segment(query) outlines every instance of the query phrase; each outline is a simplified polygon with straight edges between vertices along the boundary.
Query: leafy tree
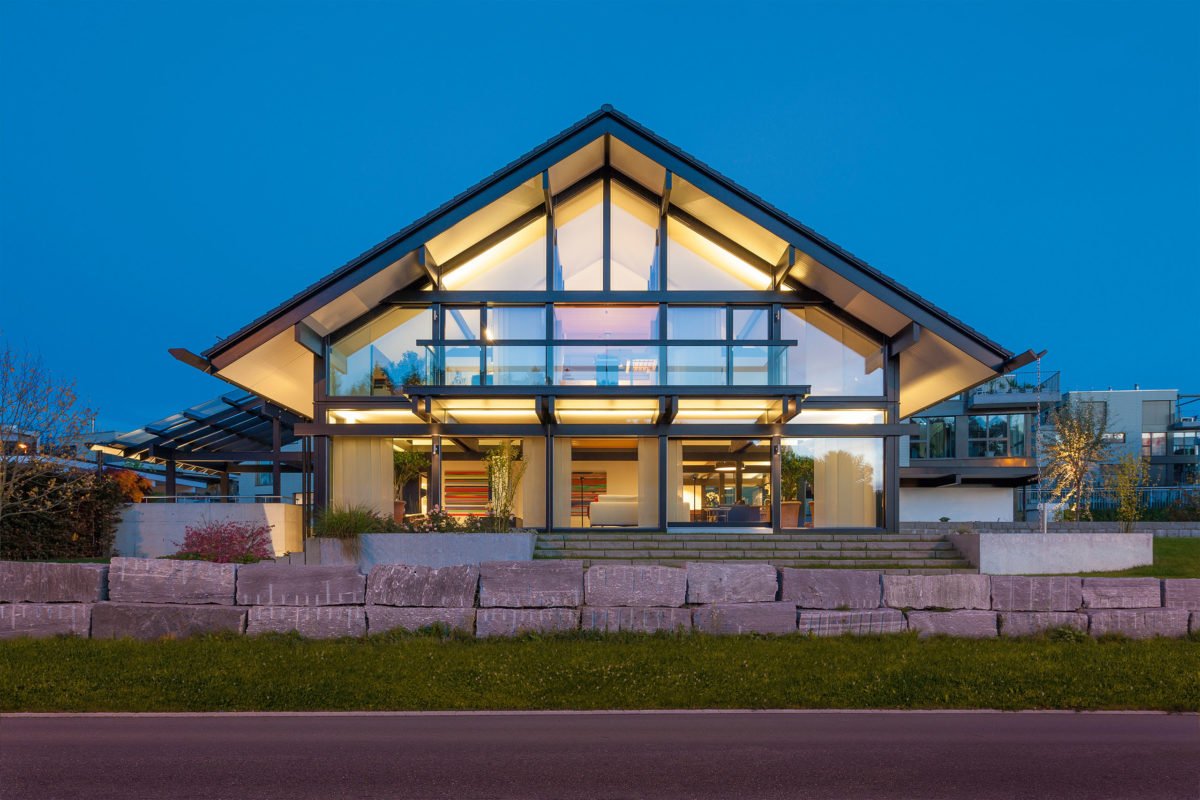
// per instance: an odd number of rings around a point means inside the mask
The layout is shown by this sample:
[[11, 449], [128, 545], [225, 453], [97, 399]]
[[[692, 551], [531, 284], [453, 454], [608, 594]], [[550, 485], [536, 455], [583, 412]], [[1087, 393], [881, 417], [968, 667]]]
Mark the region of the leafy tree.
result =
[[1105, 438], [1107, 422], [1103, 414], [1098, 413], [1094, 404], [1071, 401], [1052, 411], [1050, 415], [1050, 426], [1043, 431], [1041, 445], [1046, 464], [1042, 474], [1042, 480], [1053, 499], [1066, 505], [1068, 513], [1077, 521], [1090, 516], [1091, 501], [1099, 468], [1107, 460], [1111, 444]]
[[1127, 453], [1115, 463], [1107, 467], [1106, 482], [1116, 496], [1118, 502], [1117, 517], [1122, 523], [1124, 532], [1131, 532], [1135, 523], [1140, 519], [1143, 510], [1139, 489], [1146, 483], [1148, 471], [1147, 459]]

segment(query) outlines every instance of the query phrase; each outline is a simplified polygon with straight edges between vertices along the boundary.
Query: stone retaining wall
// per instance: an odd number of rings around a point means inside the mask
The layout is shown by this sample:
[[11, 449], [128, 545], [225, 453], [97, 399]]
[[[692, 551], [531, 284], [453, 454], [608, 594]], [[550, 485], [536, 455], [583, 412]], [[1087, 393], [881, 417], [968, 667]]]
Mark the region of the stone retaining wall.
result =
[[910, 576], [865, 571], [780, 569], [761, 563], [690, 563], [684, 568], [644, 565], [597, 565], [585, 570], [582, 561], [512, 561], [442, 567], [397, 564], [377, 565], [365, 576], [355, 566], [235, 565], [115, 557], [109, 566], [0, 562], [0, 638], [64, 635], [150, 639], [214, 632], [245, 634], [294, 631], [311, 638], [355, 637], [397, 629], [414, 630], [438, 624], [484, 637], [574, 631], [695, 631], [712, 634], [802, 634], [820, 636], [914, 632], [921, 636], [943, 635], [978, 638], [1030, 635], [1067, 626], [1097, 635], [1180, 637], [1200, 631], [1200, 579], [1101, 578], [958, 575]]

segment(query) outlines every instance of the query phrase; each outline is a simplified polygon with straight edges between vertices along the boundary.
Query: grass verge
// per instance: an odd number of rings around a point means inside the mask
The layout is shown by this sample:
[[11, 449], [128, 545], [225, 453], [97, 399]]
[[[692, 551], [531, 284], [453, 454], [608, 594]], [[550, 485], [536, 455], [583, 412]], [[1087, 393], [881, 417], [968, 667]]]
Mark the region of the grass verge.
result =
[[1081, 573], [1084, 577], [1146, 577], [1169, 578], [1200, 578], [1200, 538], [1177, 538], [1155, 537], [1153, 547], [1153, 564], [1120, 571]]
[[745, 708], [1052, 709], [1107, 709], [1200, 710], [1200, 640], [1040, 639], [1003, 640], [918, 639], [913, 635], [826, 638], [587, 635], [483, 641], [427, 633], [326, 641], [279, 635], [256, 637], [219, 636], [160, 642], [94, 641], [70, 638], [0, 641], [0, 712], [163, 711], [443, 710]]

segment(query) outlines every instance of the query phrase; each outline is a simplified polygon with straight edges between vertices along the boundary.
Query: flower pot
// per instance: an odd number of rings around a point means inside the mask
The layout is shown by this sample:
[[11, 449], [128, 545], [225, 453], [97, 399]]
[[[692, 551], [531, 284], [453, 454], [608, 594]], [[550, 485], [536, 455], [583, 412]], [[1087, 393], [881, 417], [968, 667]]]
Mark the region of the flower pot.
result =
[[406, 512], [406, 501], [400, 500], [394, 500], [394, 512], [393, 517], [396, 522], [403, 522]]
[[795, 528], [800, 528], [800, 512], [802, 504], [798, 501], [782, 501], [780, 515], [780, 527], [784, 529]]

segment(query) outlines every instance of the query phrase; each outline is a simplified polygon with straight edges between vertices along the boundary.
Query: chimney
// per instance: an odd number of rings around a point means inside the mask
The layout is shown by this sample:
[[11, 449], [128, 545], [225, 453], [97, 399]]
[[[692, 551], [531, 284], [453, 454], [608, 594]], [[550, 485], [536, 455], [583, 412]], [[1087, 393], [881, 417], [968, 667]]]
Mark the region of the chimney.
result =
[[1135, 391], [1141, 390], [1140, 389], [1140, 385], [1136, 383], [1135, 383], [1133, 387]]

